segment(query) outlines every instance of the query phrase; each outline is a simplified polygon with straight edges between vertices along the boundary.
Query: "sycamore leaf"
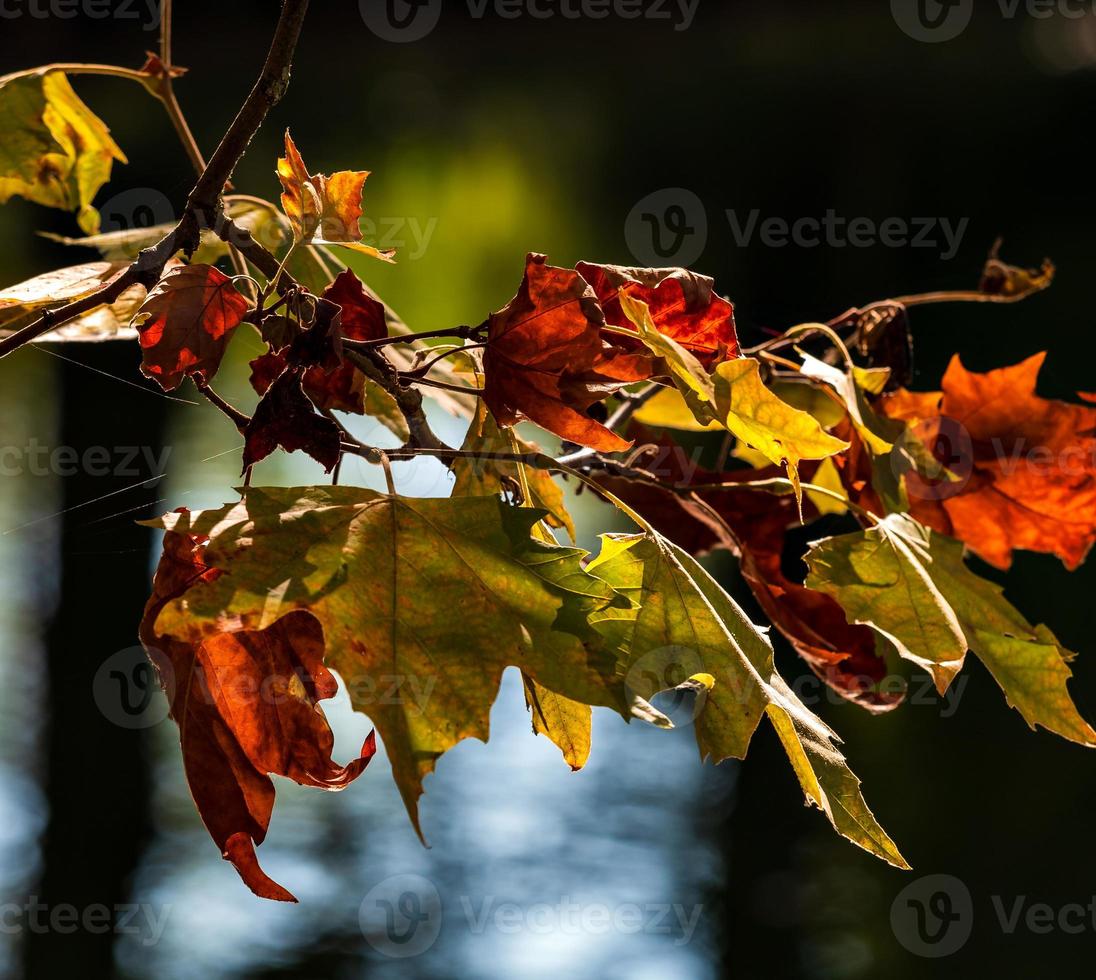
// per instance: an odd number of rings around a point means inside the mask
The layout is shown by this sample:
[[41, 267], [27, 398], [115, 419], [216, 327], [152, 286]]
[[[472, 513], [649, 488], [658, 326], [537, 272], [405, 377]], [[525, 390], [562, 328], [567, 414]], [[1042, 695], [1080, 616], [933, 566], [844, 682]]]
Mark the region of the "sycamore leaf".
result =
[[487, 346], [484, 353], [485, 401], [501, 427], [509, 428], [525, 418], [570, 441], [602, 451], [622, 451], [632, 445], [589, 416], [586, 410], [619, 388], [650, 377], [650, 358], [626, 353], [606, 342], [601, 333], [606, 321], [592, 289], [576, 271], [549, 266], [545, 255], [529, 254], [521, 289], [506, 308], [490, 316]]
[[909, 868], [900, 853], [870, 812], [860, 792], [859, 782], [836, 747], [837, 737], [799, 701], [775, 671], [771, 643], [695, 559], [648, 528], [644, 534], [603, 536], [603, 551], [588, 568], [634, 600], [631, 609], [616, 608], [593, 614], [592, 621], [628, 652], [625, 662], [629, 688], [643, 698], [692, 678], [707, 693], [695, 721], [696, 735], [701, 755], [717, 763], [729, 757], [743, 758], [763, 714], [773, 723], [808, 800], [823, 810], [839, 833], [896, 867]]
[[220, 623], [199, 636], [185, 638], [158, 633], [155, 622], [163, 609], [199, 583], [215, 581], [221, 574], [206, 563], [199, 538], [169, 532], [140, 630], [141, 639], [160, 674], [180, 735], [184, 765], [190, 790], [211, 837], [255, 894], [272, 900], [295, 901], [292, 895], [261, 872], [254, 850], [265, 838], [274, 802], [274, 787], [269, 774], [283, 775], [300, 784], [330, 790], [343, 789], [360, 774], [375, 753], [375, 739], [370, 733], [358, 759], [341, 768], [332, 761], [333, 736], [319, 703], [337, 693], [335, 677], [323, 666], [324, 638], [320, 623], [307, 612], [292, 612], [261, 629], [228, 629]]
[[849, 621], [870, 626], [895, 645], [900, 655], [930, 672], [941, 695], [962, 667], [968, 645], [955, 613], [941, 595], [930, 573], [929, 532], [906, 515], [894, 514], [861, 533], [830, 538], [814, 544], [807, 559], [810, 570], [806, 585], [834, 598], [848, 614]]
[[893, 433], [896, 428], [893, 421], [879, 418], [868, 403], [861, 381], [862, 379], [881, 392], [880, 379], [884, 385], [889, 371], [878, 374], [858, 374], [855, 369], [843, 370], [826, 363], [808, 354], [803, 354], [802, 375], [821, 381], [833, 388], [843, 400], [850, 419], [867, 447], [873, 455], [882, 455], [890, 452], [894, 447]]
[[[1074, 658], [1045, 626], [1033, 626], [1005, 599], [1001, 588], [975, 575], [964, 563], [962, 543], [920, 526], [904, 515], [892, 515], [877, 528], [818, 542], [807, 557], [812, 571], [807, 583], [835, 597], [849, 612], [850, 617], [870, 618], [872, 627], [893, 636], [907, 636], [916, 631], [946, 637], [958, 625], [963, 645], [981, 659], [1005, 693], [1010, 705], [1017, 708], [1032, 728], [1038, 725], [1088, 747], [1096, 747], [1096, 732], [1080, 716], [1066, 689], [1071, 673], [1066, 662]], [[894, 556], [899, 550], [898, 541], [905, 542], [906, 562], [902, 574], [919, 581], [901, 601], [893, 591], [889, 600], [883, 597], [880, 579], [894, 573]], [[922, 584], [931, 586], [933, 601], [926, 600]], [[916, 616], [920, 621], [915, 627], [911, 621]], [[916, 564], [916, 574], [908, 566]]]
[[640, 269], [581, 262], [575, 268], [593, 288], [609, 324], [618, 327], [631, 327], [630, 320], [621, 305], [619, 296], [623, 292], [647, 304], [655, 330], [672, 339], [695, 356], [709, 369], [721, 360], [740, 356], [732, 304], [715, 293], [712, 279], [684, 269]]
[[1036, 394], [1037, 378], [1046, 356], [1041, 353], [1017, 365], [981, 374], [968, 371], [956, 355], [945, 374], [942, 392], [923, 393], [897, 392], [885, 398], [881, 406], [888, 416], [908, 421], [921, 441], [933, 448], [940, 462], [962, 478], [945, 486], [934, 486], [907, 476], [913, 516], [925, 525], [961, 541], [995, 567], [1008, 568], [1016, 549], [1056, 554], [1071, 569], [1079, 567], [1096, 538], [1096, 407], [1043, 399]]
[[126, 158], [109, 134], [109, 130], [76, 95], [63, 71], [38, 71], [0, 77], [0, 130], [5, 134], [0, 149], [0, 205], [17, 195], [42, 205], [75, 212], [81, 229], [88, 235], [99, 232], [100, 216], [91, 203], [101, 187], [110, 179], [113, 162], [127, 163]]
[[189, 375], [200, 375], [207, 383], [216, 374], [231, 336], [250, 308], [250, 302], [237, 291], [231, 279], [212, 266], [188, 265], [169, 270], [151, 291], [135, 319], [143, 354], [142, 371], [157, 381], [165, 391], [175, 390]]
[[[581, 704], [609, 706], [627, 716], [633, 710], [616, 670], [616, 655], [586, 622], [591, 612], [627, 602], [606, 583], [582, 569], [582, 550], [551, 546], [529, 536], [544, 512], [510, 506], [495, 498], [409, 499], [352, 487], [317, 487], [301, 489], [246, 489], [240, 502], [209, 512], [167, 515], [156, 525], [208, 539], [206, 562], [232, 572], [194, 586], [183, 598], [166, 606], [155, 623], [156, 633], [195, 643], [227, 618], [247, 629], [257, 629], [295, 609], [307, 609], [321, 622], [327, 642], [327, 663], [342, 676], [355, 707], [371, 717], [391, 759], [394, 776], [416, 829], [422, 781], [445, 751], [466, 737], [487, 738], [490, 709], [506, 666], [517, 666], [543, 686]], [[401, 699], [374, 697], [391, 676], [402, 678]]]
[[[669, 486], [680, 488], [724, 483], [722, 490], [703, 489], [689, 495], [623, 479], [599, 478], [599, 482], [639, 514], [660, 533], [690, 554], [699, 555], [724, 547], [740, 557], [742, 574], [768, 618], [810, 667], [831, 688], [845, 698], [872, 712], [890, 711], [904, 700], [905, 688], [898, 678], [890, 676], [885, 658], [879, 654], [876, 635], [868, 627], [849, 624], [841, 607], [828, 595], [806, 588], [786, 570], [786, 533], [799, 522], [794, 498], [737, 488], [734, 484], [778, 477], [781, 471], [771, 466], [765, 471], [718, 473], [685, 470], [678, 448], [656, 440], [640, 429], [632, 431], [639, 441], [670, 450], [659, 457], [662, 476]], [[811, 483], [818, 482], [818, 472], [806, 471]]]
[[518, 438], [511, 432], [502, 432], [482, 401], [464, 439], [462, 450], [479, 454], [478, 458], [453, 460], [450, 467], [456, 478], [452, 493], [453, 497], [497, 495], [509, 486], [528, 490], [529, 498], [524, 503], [547, 512], [546, 521], [552, 527], [565, 529], [573, 543], [576, 538], [575, 525], [565, 506], [563, 490], [549, 472], [514, 463], [489, 458], [491, 454], [513, 453], [532, 454], [539, 452], [539, 447]]
[[359, 224], [362, 214], [362, 191], [369, 172], [342, 171], [331, 175], [310, 174], [288, 131], [285, 135], [285, 156], [278, 161], [277, 174], [283, 188], [281, 199], [282, 207], [291, 224], [295, 241], [300, 244], [337, 244], [390, 262], [394, 253], [362, 244]]
[[272, 453], [279, 447], [288, 452], [303, 450], [323, 465], [326, 472], [332, 472], [341, 457], [341, 433], [336, 423], [318, 413], [302, 388], [302, 369], [289, 367], [276, 379], [264, 395], [246, 429], [243, 461], [244, 471]]

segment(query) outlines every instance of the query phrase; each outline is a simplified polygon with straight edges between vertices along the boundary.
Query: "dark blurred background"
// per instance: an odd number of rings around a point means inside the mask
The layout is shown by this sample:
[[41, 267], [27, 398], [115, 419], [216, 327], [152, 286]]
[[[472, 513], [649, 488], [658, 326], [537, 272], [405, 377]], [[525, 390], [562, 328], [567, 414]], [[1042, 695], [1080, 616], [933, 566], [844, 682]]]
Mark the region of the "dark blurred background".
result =
[[[1086, 846], [1096, 789], [1096, 754], [1028, 729], [978, 663], [970, 661], [957, 702], [928, 695], [884, 718], [823, 700], [815, 708], [840, 732], [871, 807], [916, 869], [898, 873], [839, 839], [821, 814], [807, 810], [777, 741], [763, 725], [744, 765], [700, 767], [688, 728], [667, 734], [598, 716], [592, 764], [573, 776], [545, 740], [529, 738], [518, 682], [508, 675], [494, 716], [492, 743], [460, 745], [429, 780], [422, 814], [431, 851], [418, 845], [380, 763], [343, 795], [308, 794], [283, 784], [263, 864], [303, 900], [291, 909], [254, 900], [206, 837], [182, 783], [176, 732], [170, 721], [127, 729], [97, 695], [105, 664], [129, 664], [156, 543], [132, 521], [178, 506], [211, 506], [232, 498], [239, 439], [212, 410], [151, 394], [138, 375], [135, 343], [23, 349], [0, 369], [0, 446], [168, 448], [166, 478], [145, 463], [109, 477], [7, 472], [0, 491], [0, 972], [16, 976], [231, 977], [501, 977], [862, 978], [1088, 976], [1095, 924], [1090, 910], [1081, 932], [1002, 927], [996, 910], [1096, 902], [1096, 863]], [[235, 179], [239, 191], [275, 199], [274, 163], [288, 125], [312, 170], [370, 169], [365, 214], [401, 253], [399, 265], [352, 264], [416, 330], [479, 322], [513, 294], [527, 249], [545, 251], [561, 266], [583, 258], [631, 264], [690, 262], [736, 302], [743, 341], [890, 295], [974, 286], [987, 249], [1000, 234], [1008, 260], [1032, 266], [1051, 255], [1061, 271], [1053, 290], [1017, 307], [937, 307], [915, 311], [916, 387], [934, 388], [953, 352], [980, 371], [1049, 349], [1044, 395], [1096, 389], [1092, 366], [1093, 193], [1084, 174], [1096, 73], [1096, 15], [1086, 6], [978, 5], [964, 31], [944, 41], [974, 4], [925, 11], [950, 15], [934, 35], [914, 18], [914, 4], [700, 0], [691, 16], [672, 0], [635, 19], [561, 16], [580, 2], [534, 4], [557, 17], [511, 16], [448, 0], [425, 38], [395, 42], [380, 1], [314, 3], [288, 93], [250, 149]], [[258, 74], [277, 12], [274, 0], [177, 2], [174, 59], [190, 68], [178, 96], [207, 154]], [[128, 81], [77, 77], [76, 90], [106, 120], [129, 159], [99, 196], [107, 229], [140, 212], [170, 221], [193, 177], [159, 105]], [[7, 0], [0, 22], [0, 74], [56, 60], [138, 64], [158, 39], [147, 0], [89, 5]], [[1022, 556], [1005, 581], [1015, 604], [1078, 653], [1072, 691], [1084, 715], [1096, 720], [1093, 566], [1069, 575], [1052, 557]], [[890, 913], [906, 885], [934, 873], [971, 897], [971, 936], [947, 957], [920, 959]], [[823, 217], [830, 211], [845, 219], [935, 219], [928, 248], [877, 240], [865, 247], [783, 245], [734, 230], [751, 219]], [[35, 237], [36, 229], [77, 235], [71, 216], [15, 200], [0, 210], [0, 285], [95, 256]], [[409, 888], [442, 909], [438, 939], [394, 950], [358, 921], [366, 895], [402, 897]], [[135, 908], [105, 932], [41, 926], [34, 904]], [[642, 928], [568, 927], [559, 905], [641, 909]], [[247, 361], [260, 345], [240, 331], [218, 385], [247, 408]], [[369, 728], [343, 699], [331, 710], [343, 759]], [[289, 483], [319, 478], [297, 457], [266, 462], [255, 480]], [[446, 476], [428, 465], [399, 475], [402, 492], [446, 494]], [[577, 503], [589, 548], [607, 517], [585, 499]], [[730, 560], [710, 563], [736, 598], [747, 596]], [[777, 657], [785, 677], [806, 672], [779, 639]], [[508, 902], [518, 907], [518, 930], [501, 927], [493, 912]], [[444, 434], [459, 441], [460, 423], [439, 419]], [[940, 224], [963, 231], [952, 249]], [[347, 482], [376, 479], [349, 466]], [[697, 908], [695, 932], [677, 922]]]

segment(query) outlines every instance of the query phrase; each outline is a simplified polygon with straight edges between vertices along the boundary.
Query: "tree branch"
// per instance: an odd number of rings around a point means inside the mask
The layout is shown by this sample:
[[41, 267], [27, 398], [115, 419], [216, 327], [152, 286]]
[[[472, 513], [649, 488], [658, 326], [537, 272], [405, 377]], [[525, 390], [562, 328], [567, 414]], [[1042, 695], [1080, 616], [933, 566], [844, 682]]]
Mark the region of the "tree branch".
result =
[[259, 79], [191, 194], [185, 211], [177, 226], [157, 244], [142, 251], [132, 265], [94, 293], [45, 314], [35, 322], [0, 341], [0, 359], [40, 336], [101, 305], [113, 302], [129, 287], [138, 284], [149, 288], [158, 281], [168, 260], [179, 251], [192, 252], [199, 246], [201, 227], [213, 224], [207, 220], [219, 212], [221, 192], [269, 110], [282, 96], [288, 83], [291, 62], [309, 0], [284, 0], [274, 39]]

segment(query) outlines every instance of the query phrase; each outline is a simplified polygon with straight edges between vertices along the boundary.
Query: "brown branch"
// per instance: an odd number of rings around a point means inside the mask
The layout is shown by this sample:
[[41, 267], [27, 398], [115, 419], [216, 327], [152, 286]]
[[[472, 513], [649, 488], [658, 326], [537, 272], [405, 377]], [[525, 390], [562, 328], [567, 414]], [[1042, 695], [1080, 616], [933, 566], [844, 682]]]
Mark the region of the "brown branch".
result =
[[238, 410], [219, 395], [209, 386], [207, 382], [197, 375], [191, 376], [199, 393], [227, 417], [235, 426], [240, 433], [244, 434], [246, 427], [251, 423], [251, 418]]
[[292, 59], [308, 8], [309, 0], [283, 0], [282, 10], [271, 46], [260, 76], [214, 154], [188, 199], [188, 211], [209, 215], [219, 213], [220, 198], [237, 165], [269, 112], [282, 98], [289, 84]]

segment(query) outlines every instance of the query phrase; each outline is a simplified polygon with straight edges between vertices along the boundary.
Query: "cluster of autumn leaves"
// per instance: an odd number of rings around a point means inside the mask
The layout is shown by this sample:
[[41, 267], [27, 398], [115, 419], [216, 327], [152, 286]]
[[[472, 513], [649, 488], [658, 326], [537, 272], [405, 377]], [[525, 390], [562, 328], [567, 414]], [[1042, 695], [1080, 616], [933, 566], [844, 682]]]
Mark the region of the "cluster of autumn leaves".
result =
[[[1076, 568], [1096, 538], [1096, 406], [1045, 400], [1035, 392], [1042, 356], [987, 374], [971, 373], [956, 357], [938, 392], [910, 393], [896, 376], [906, 317], [880, 321], [902, 337], [856, 364], [836, 324], [806, 324], [744, 355], [731, 306], [705, 277], [683, 269], [649, 270], [585, 263], [563, 269], [532, 253], [515, 297], [450, 349], [422, 348], [330, 249], [339, 246], [391, 260], [360, 240], [362, 173], [311, 174], [289, 136], [278, 167], [283, 218], [270, 207], [226, 198], [227, 214], [246, 226], [272, 222], [282, 235], [285, 279], [221, 271], [225, 248], [208, 239], [188, 261], [173, 258], [152, 290], [85, 313], [54, 340], [136, 335], [146, 375], [170, 392], [190, 378], [242, 430], [246, 471], [278, 449], [305, 451], [333, 472], [352, 439], [335, 412], [374, 416], [401, 442], [394, 455], [438, 454], [453, 468], [452, 497], [419, 500], [352, 487], [248, 488], [221, 509], [163, 516], [164, 550], [140, 632], [168, 692], [192, 793], [212, 838], [257, 895], [293, 899], [260, 869], [254, 849], [266, 836], [274, 801], [273, 773], [319, 788], [341, 789], [361, 773], [377, 749], [372, 735], [348, 766], [332, 761], [332, 736], [319, 704], [334, 694], [336, 670], [357, 707], [374, 721], [416, 830], [423, 781], [440, 756], [464, 737], [487, 738], [489, 713], [505, 668], [520, 667], [535, 730], [553, 740], [576, 770], [589, 756], [591, 706], [667, 727], [651, 699], [666, 688], [685, 687], [697, 696], [696, 738], [705, 759], [743, 758], [763, 716], [774, 726], [807, 798], [849, 839], [900, 868], [906, 862], [869, 810], [832, 734], [776, 673], [771, 642], [696, 559], [715, 548], [732, 551], [765, 614], [826, 685], [872, 712], [891, 710], [903, 701], [902, 658], [929, 673], [942, 693], [973, 651], [1026, 720], [1089, 747], [1096, 736], [1068, 696], [1070, 654], [1046, 627], [1033, 625], [967, 563], [970, 552], [1003, 570], [1017, 549], [1051, 553]], [[80, 184], [80, 117], [55, 72], [0, 81], [0, 116], [18, 111], [16, 171], [0, 173], [0, 201], [14, 194], [74, 210], [104, 258], [0, 291], [0, 330], [94, 292], [158, 235], [93, 235], [92, 184]], [[602, 497], [634, 522], [635, 533], [603, 535], [597, 555], [559, 542], [557, 531], [576, 537], [559, 476]], [[223, 403], [210, 388], [234, 332], [247, 324], [269, 347], [250, 367], [259, 402], [250, 416]], [[440, 378], [427, 392], [470, 422], [461, 452], [423, 442], [405, 392]], [[789, 556], [788, 532], [821, 516], [845, 515], [848, 531]], [[547, 456], [513, 430], [526, 419], [565, 441], [566, 460]], [[1003, 297], [1023, 290], [1024, 273], [995, 262], [981, 289]], [[377, 698], [378, 683], [390, 675], [414, 680], [422, 697]], [[705, 470], [690, 451], [707, 439], [726, 450]], [[805, 577], [788, 559], [806, 559]]]

